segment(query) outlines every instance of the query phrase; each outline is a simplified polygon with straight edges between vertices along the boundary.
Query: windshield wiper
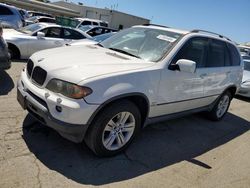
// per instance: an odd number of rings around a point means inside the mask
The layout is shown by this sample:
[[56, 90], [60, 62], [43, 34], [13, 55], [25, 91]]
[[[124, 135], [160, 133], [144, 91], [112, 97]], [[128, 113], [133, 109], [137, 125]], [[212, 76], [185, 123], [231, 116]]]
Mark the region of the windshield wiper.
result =
[[128, 55], [141, 59], [140, 57], [135, 55], [123, 50], [115, 48], [108, 48], [111, 50], [115, 51]]

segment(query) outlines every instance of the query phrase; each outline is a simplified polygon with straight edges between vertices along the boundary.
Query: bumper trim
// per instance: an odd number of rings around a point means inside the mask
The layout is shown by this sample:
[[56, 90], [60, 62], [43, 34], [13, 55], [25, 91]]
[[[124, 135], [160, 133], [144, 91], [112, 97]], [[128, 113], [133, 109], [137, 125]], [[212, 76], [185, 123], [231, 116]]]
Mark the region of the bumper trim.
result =
[[36, 119], [43, 124], [54, 129], [55, 130], [63, 137], [73, 142], [78, 143], [82, 142], [83, 139], [88, 126], [87, 125], [73, 124], [67, 123], [53, 118], [49, 112], [49, 110], [37, 101], [27, 92], [23, 88], [20, 83], [18, 83], [17, 92], [19, 92], [18, 96], [17, 94], [19, 105], [23, 106], [20, 101], [24, 101], [25, 106], [30, 114]]

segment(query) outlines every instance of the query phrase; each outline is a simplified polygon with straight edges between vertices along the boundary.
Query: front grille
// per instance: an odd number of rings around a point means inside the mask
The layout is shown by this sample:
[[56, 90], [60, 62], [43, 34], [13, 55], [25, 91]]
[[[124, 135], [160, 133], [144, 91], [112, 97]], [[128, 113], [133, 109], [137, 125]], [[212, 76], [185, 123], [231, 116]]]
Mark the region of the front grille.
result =
[[32, 75], [32, 80], [37, 83], [37, 84], [41, 86], [42, 85], [44, 84], [47, 74], [47, 72], [43, 69], [40, 67], [38, 66], [34, 68]]
[[34, 65], [33, 61], [29, 59], [27, 63], [27, 72], [28, 78], [30, 78], [32, 73], [32, 68], [33, 70]]

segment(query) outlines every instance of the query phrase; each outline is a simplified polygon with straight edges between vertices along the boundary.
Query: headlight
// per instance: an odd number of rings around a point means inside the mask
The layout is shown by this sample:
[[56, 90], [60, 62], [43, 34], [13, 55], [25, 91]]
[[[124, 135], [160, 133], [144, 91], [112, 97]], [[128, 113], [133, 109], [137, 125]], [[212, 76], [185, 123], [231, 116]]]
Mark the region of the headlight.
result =
[[46, 87], [49, 90], [56, 93], [59, 93], [67, 97], [76, 99], [80, 99], [85, 97], [91, 94], [92, 92], [92, 90], [90, 88], [82, 86], [78, 86], [78, 85], [63, 81], [57, 79], [53, 79], [51, 80], [50, 80]]

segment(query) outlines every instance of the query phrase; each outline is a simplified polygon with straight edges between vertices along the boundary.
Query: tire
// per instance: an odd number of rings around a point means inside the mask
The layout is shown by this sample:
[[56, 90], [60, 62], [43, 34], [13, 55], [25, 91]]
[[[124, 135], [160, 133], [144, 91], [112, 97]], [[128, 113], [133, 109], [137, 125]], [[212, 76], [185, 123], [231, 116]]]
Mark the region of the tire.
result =
[[115, 155], [124, 150], [131, 142], [135, 136], [139, 132], [141, 125], [141, 115], [139, 110], [135, 104], [127, 100], [122, 100], [122, 101], [114, 103], [102, 110], [102, 112], [97, 115], [94, 120], [87, 132], [84, 139], [88, 147], [98, 156], [104, 157], [111, 156]]
[[17, 50], [16, 49], [8, 48], [8, 52], [10, 56], [10, 59], [19, 59], [19, 54]]
[[227, 112], [231, 102], [232, 98], [232, 94], [228, 91], [225, 92], [221, 95], [219, 99], [216, 103], [211, 111], [207, 113], [209, 119], [213, 120], [214, 121], [219, 121], [224, 117]]

